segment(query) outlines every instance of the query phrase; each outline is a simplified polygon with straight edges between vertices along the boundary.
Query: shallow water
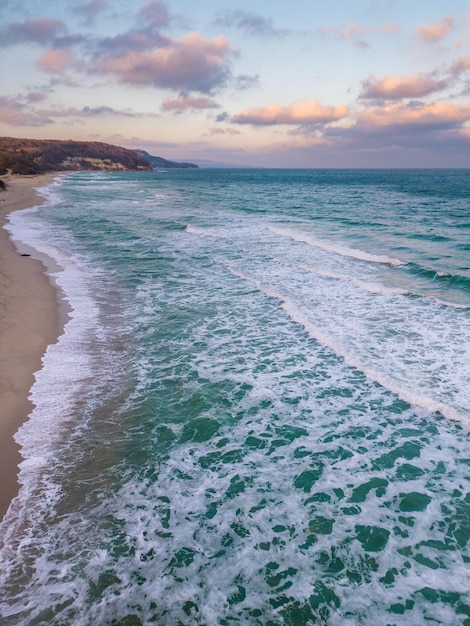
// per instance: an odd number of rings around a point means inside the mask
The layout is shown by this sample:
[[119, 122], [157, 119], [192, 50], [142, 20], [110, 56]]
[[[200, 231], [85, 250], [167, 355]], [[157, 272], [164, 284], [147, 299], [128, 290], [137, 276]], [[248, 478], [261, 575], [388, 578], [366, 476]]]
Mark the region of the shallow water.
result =
[[60, 343], [49, 348], [31, 394], [37, 408], [16, 437], [23, 447], [22, 490], [2, 525], [0, 613], [5, 624], [267, 624], [470, 624], [468, 545], [469, 536], [470, 304], [469, 207], [470, 173], [466, 171], [361, 171], [201, 170], [147, 174], [73, 173], [48, 189], [49, 205], [11, 215], [13, 235], [53, 258], [60, 268], [55, 277], [74, 310]]

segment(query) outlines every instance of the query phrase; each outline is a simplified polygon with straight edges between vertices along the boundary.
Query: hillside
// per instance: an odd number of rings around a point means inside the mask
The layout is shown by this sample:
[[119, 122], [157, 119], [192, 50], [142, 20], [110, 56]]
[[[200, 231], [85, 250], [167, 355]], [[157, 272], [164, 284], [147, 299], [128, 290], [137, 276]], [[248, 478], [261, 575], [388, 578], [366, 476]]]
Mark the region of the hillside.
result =
[[170, 161], [158, 156], [154, 156], [150, 154], [144, 150], [136, 149], [134, 152], [144, 158], [149, 162], [153, 169], [198, 169], [198, 165], [192, 163], [184, 162], [178, 162]]
[[98, 142], [92, 142], [49, 140], [20, 139], [4, 137], [0, 137], [0, 174], [4, 174], [9, 170], [14, 174], [40, 174], [52, 171], [85, 170], [120, 171], [152, 170], [151, 165], [144, 157], [131, 150], [109, 144]]

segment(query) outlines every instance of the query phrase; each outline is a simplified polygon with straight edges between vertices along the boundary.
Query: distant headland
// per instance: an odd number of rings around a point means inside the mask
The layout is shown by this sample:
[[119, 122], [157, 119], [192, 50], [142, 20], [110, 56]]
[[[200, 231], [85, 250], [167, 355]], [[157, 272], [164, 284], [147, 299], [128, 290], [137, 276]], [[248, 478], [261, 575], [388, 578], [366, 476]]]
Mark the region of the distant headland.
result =
[[197, 165], [190, 163], [178, 163], [154, 156], [143, 150], [132, 150], [106, 143], [98, 142], [63, 140], [43, 140], [0, 137], [0, 175], [8, 173], [25, 175], [40, 174], [57, 171], [93, 170], [98, 171], [150, 171], [156, 169], [198, 169]]
[[158, 156], [154, 156], [143, 150], [139, 149], [136, 149], [132, 151], [143, 157], [147, 161], [149, 162], [153, 169], [197, 169], [200, 167], [194, 163], [184, 162], [178, 162], [170, 161]]

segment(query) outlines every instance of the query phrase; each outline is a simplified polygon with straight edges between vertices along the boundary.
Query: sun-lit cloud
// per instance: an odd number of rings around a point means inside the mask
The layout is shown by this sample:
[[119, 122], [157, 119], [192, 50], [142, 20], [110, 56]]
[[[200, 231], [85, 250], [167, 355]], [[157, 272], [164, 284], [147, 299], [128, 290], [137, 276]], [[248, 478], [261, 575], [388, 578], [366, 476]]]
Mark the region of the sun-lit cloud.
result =
[[27, 93], [25, 97], [26, 101], [30, 103], [37, 103], [42, 101], [46, 98], [46, 94], [40, 91], [32, 91], [28, 93]]
[[231, 119], [232, 123], [241, 124], [250, 124], [256, 126], [281, 125], [303, 125], [324, 124], [336, 121], [348, 115], [348, 107], [344, 106], [332, 107], [334, 106], [323, 106], [316, 100], [306, 100], [294, 104], [290, 106], [283, 106], [279, 104], [272, 104], [265, 107], [255, 108], [250, 108], [235, 115]]
[[397, 23], [391, 22], [389, 23], [384, 24], [381, 26], [377, 27], [376, 32], [380, 34], [392, 34], [397, 33], [400, 31], [400, 27]]
[[208, 129], [208, 134], [213, 135], [240, 135], [241, 133], [242, 132], [237, 129], [236, 129], [229, 127], [225, 127], [223, 128], [218, 126], [216, 127], [212, 127]]
[[168, 98], [164, 99], [161, 108], [165, 111], [171, 111], [180, 112], [188, 110], [197, 111], [219, 108], [219, 105], [213, 100], [204, 96], [193, 96], [186, 94], [179, 94], [177, 98]]
[[320, 33], [324, 35], [332, 35], [341, 39], [350, 41], [357, 47], [366, 49], [371, 45], [363, 39], [367, 35], [371, 32], [369, 28], [358, 24], [348, 24], [340, 28], [336, 26], [325, 26], [320, 28]]
[[231, 53], [229, 42], [223, 35], [210, 40], [198, 33], [191, 33], [178, 39], [166, 39], [165, 44], [150, 50], [141, 51], [132, 49], [125, 53], [110, 58], [96, 59], [96, 64], [89, 72], [114, 75], [123, 83], [140, 87], [157, 87], [209, 93], [215, 89], [225, 85], [230, 75], [229, 58]]
[[399, 33], [400, 27], [396, 22], [390, 22], [377, 26], [373, 27], [355, 23], [346, 24], [340, 27], [333, 25], [320, 27], [319, 31], [322, 35], [335, 37], [339, 39], [351, 42], [353, 46], [364, 49], [370, 48], [371, 44], [366, 39], [365, 37], [377, 35], [389, 35]]
[[337, 26], [325, 26], [320, 29], [322, 33], [328, 34], [332, 34], [336, 35], [341, 38], [346, 39], [350, 39], [354, 38], [361, 37], [369, 33], [369, 29], [367, 27], [356, 24], [350, 24], [340, 28]]
[[461, 57], [455, 62], [451, 65], [449, 72], [454, 75], [457, 76], [470, 69], [470, 57]]
[[409, 102], [407, 103], [390, 103], [386, 105], [359, 112], [357, 118], [359, 123], [377, 127], [409, 125], [413, 126], [440, 127], [459, 127], [470, 119], [470, 105], [448, 103], [444, 102]]
[[54, 74], [61, 73], [72, 67], [76, 62], [75, 58], [71, 51], [66, 49], [51, 49], [45, 51], [38, 60], [37, 64], [40, 69], [46, 72]]
[[449, 79], [443, 78], [438, 78], [432, 75], [420, 73], [414, 73], [406, 76], [401, 75], [385, 76], [378, 78], [371, 76], [362, 82], [362, 90], [360, 97], [364, 99], [387, 99], [396, 100], [406, 98], [416, 98], [425, 96], [444, 89], [449, 86]]
[[21, 126], [38, 127], [46, 125], [53, 124], [53, 120], [47, 116], [36, 113], [26, 103], [20, 99], [0, 96], [0, 122], [12, 126]]
[[444, 38], [454, 29], [455, 25], [454, 18], [451, 16], [447, 16], [435, 24], [425, 25], [419, 25], [415, 31], [415, 37], [419, 40], [425, 42], [438, 42]]

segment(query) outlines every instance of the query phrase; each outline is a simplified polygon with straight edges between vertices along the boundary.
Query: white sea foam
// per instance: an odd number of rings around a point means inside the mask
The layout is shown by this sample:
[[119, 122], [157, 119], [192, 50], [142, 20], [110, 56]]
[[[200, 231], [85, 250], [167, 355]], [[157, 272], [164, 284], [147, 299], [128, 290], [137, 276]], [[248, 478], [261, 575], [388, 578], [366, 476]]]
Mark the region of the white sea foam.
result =
[[[407, 389], [405, 385], [393, 379], [388, 375], [373, 368], [367, 366], [365, 362], [345, 349], [341, 344], [311, 322], [308, 318], [293, 302], [288, 299], [278, 296], [283, 302], [282, 307], [291, 319], [303, 326], [312, 337], [344, 359], [345, 363], [362, 371], [367, 377], [393, 392], [404, 401], [415, 406], [421, 407], [431, 412], [439, 412], [451, 419], [460, 421], [470, 426], [470, 415], [465, 414], [442, 402], [418, 393], [414, 390]], [[272, 293], [266, 291], [267, 295], [272, 295]]]
[[[344, 359], [345, 363], [360, 370], [370, 379], [378, 383], [395, 394], [409, 404], [423, 408], [431, 412], [439, 412], [450, 419], [457, 420], [470, 426], [470, 414], [464, 409], [460, 410], [444, 402], [429, 395], [432, 390], [428, 388], [428, 393], [419, 393], [416, 387], [412, 388], [403, 381], [396, 380], [386, 372], [369, 365], [367, 357], [363, 354], [359, 354], [345, 344], [341, 337], [341, 333], [337, 336], [313, 322], [303, 308], [298, 305], [289, 297], [277, 290], [267, 286], [260, 280], [249, 276], [233, 268], [229, 268], [234, 275], [253, 284], [268, 297], [274, 298], [282, 302], [282, 308], [292, 320], [304, 327], [307, 332], [316, 340], [323, 345], [329, 348], [336, 354]], [[355, 334], [352, 328], [350, 333]], [[400, 358], [406, 358], [405, 354]]]
[[[386, 287], [380, 284], [367, 282], [346, 274], [342, 274], [316, 268], [299, 263], [298, 267], [304, 271], [312, 273], [330, 279], [343, 281], [351, 283], [362, 290], [373, 294], [386, 295], [409, 295], [411, 291], [397, 288]], [[281, 262], [286, 262], [282, 260]]]
[[214, 229], [204, 227], [204, 228], [197, 227], [192, 225], [186, 225], [186, 232], [190, 234], [195, 235], [216, 238], [225, 239], [228, 237], [219, 231], [215, 231]]
[[[470, 305], [461, 304], [433, 296], [429, 296], [425, 293], [421, 293], [418, 289], [405, 289], [390, 287], [362, 280], [350, 275], [337, 273], [316, 268], [302, 264], [298, 264], [299, 269], [324, 277], [352, 283], [361, 290], [374, 294], [383, 295], [392, 295], [415, 296], [426, 299], [430, 299], [440, 305], [461, 310], [465, 310], [470, 309]], [[283, 259], [273, 259], [278, 262], [283, 263], [288, 263]]]
[[268, 228], [272, 233], [280, 236], [287, 237], [295, 241], [308, 244], [313, 247], [342, 256], [350, 257], [358, 260], [395, 266], [405, 265], [405, 263], [399, 259], [383, 255], [376, 255], [357, 249], [350, 248], [346, 246], [328, 241], [318, 239], [306, 233], [288, 228], [281, 228], [270, 225]]
[[[29, 419], [21, 426], [15, 437], [20, 446], [24, 460], [20, 465], [19, 482], [24, 486], [17, 497], [21, 501], [30, 492], [30, 482], [34, 483], [37, 471], [47, 465], [49, 457], [73, 414], [71, 408], [81, 396], [84, 390], [90, 387], [94, 372], [90, 359], [89, 345], [98, 332], [98, 309], [83, 280], [84, 272], [90, 273], [90, 268], [82, 268], [78, 259], [73, 259], [51, 243], [53, 238], [45, 225], [32, 219], [35, 209], [28, 209], [11, 214], [8, 229], [15, 241], [26, 243], [34, 250], [33, 255], [41, 259], [49, 269], [49, 274], [56, 283], [69, 307], [69, 319], [57, 344], [49, 345], [42, 359], [42, 367], [35, 375], [35, 382], [30, 391], [30, 398], [34, 407]], [[18, 501], [13, 508], [18, 509]]]

